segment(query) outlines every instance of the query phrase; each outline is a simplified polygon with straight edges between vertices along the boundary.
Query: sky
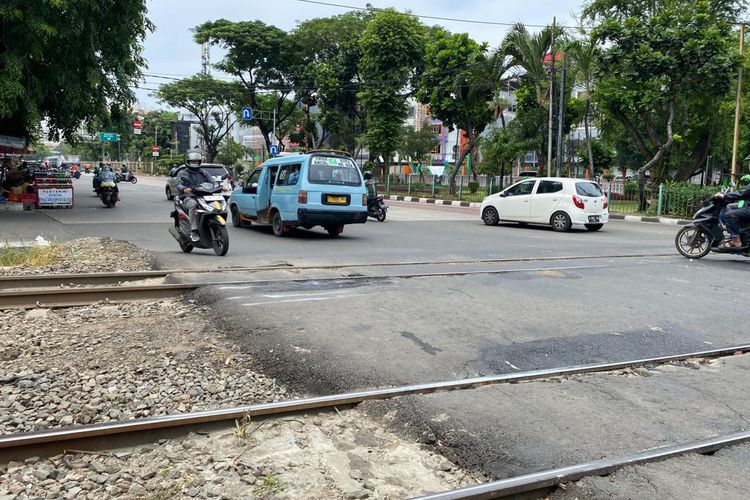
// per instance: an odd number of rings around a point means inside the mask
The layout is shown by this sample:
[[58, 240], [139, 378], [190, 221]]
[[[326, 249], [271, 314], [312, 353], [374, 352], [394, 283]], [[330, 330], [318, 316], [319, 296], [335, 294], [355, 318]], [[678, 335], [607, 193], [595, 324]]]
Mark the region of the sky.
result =
[[[148, 0], [149, 18], [157, 27], [147, 38], [144, 45], [144, 55], [148, 63], [147, 73], [175, 77], [189, 76], [201, 70], [201, 48], [192, 39], [192, 29], [203, 22], [223, 18], [234, 21], [259, 20], [289, 31], [302, 21], [318, 17], [326, 17], [344, 13], [351, 9], [289, 0]], [[369, 0], [375, 8], [392, 7], [400, 11], [408, 10], [417, 15], [454, 18], [502, 23], [522, 22], [528, 25], [548, 25], [555, 15], [559, 24], [573, 25], [572, 14], [580, 10], [584, 0], [391, 0], [387, 1]], [[422, 18], [422, 22], [429, 25], [438, 24], [453, 32], [466, 32], [477, 41], [488, 43], [491, 48], [497, 48], [509, 26], [460, 22]], [[141, 108], [154, 109], [160, 106], [147, 90], [139, 89], [136, 93]], [[346, 0], [331, 0], [330, 3], [364, 8], [368, 1]], [[143, 86], [152, 89], [168, 80], [148, 77]], [[212, 48], [212, 62], [220, 60], [221, 54], [217, 48]]]

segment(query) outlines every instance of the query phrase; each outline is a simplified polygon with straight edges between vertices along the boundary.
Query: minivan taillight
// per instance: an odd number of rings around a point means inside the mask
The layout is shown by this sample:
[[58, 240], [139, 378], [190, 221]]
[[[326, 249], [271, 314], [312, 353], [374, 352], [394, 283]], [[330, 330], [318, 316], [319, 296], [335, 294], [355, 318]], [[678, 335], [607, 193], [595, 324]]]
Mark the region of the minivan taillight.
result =
[[581, 208], [579, 209], [584, 209], [585, 207], [583, 200], [579, 196], [575, 195], [573, 195], [573, 201], [576, 207]]
[[362, 206], [367, 206], [368, 196], [367, 194], [363, 194], [362, 197]]
[[307, 192], [301, 189], [298, 193], [298, 203], [301, 204], [306, 204], [308, 199], [307, 194]]
[[603, 200], [603, 208], [606, 209], [608, 208], [608, 202], [607, 197], [604, 197]]

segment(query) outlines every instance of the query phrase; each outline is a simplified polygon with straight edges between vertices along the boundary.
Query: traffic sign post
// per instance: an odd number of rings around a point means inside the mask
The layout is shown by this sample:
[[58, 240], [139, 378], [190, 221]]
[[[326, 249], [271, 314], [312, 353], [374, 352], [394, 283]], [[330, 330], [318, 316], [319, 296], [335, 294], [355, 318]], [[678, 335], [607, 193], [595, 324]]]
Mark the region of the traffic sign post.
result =
[[142, 131], [142, 125], [139, 119], [135, 119], [133, 123], [133, 131], [135, 135], [141, 135]]
[[272, 156], [277, 156], [278, 154], [278, 145], [273, 144], [271, 146], [270, 144], [270, 149], [269, 149], [271, 157]]
[[154, 145], [153, 147], [152, 145], [152, 156], [155, 157], [159, 157], [160, 153], [160, 149], [158, 145]]
[[252, 108], [248, 107], [243, 107], [241, 111], [242, 119], [244, 121], [251, 121], [253, 118], [253, 113]]
[[119, 141], [119, 134], [115, 133], [107, 132], [99, 132], [99, 140], [105, 142], [115, 142]]

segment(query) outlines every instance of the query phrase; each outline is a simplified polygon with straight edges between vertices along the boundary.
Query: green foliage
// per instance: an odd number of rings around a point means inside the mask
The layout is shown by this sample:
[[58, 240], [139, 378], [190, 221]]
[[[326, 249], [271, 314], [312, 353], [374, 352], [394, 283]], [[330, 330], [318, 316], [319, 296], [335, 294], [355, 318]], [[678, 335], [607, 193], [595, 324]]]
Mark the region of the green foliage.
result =
[[218, 152], [220, 144], [227, 135], [236, 121], [236, 112], [239, 107], [240, 97], [242, 89], [237, 83], [218, 80], [209, 75], [200, 74], [171, 83], [163, 84], [155, 94], [158, 99], [172, 107], [183, 108], [191, 112], [197, 117], [199, 124], [199, 134], [205, 143], [206, 162], [213, 162]]
[[428, 123], [423, 123], [420, 131], [411, 126], [404, 127], [402, 139], [399, 145], [398, 151], [400, 156], [405, 159], [416, 162], [421, 174], [421, 166], [430, 159], [430, 153], [435, 147], [438, 141], [434, 131], [430, 128]]
[[403, 93], [423, 55], [425, 31], [423, 26], [416, 17], [398, 12], [392, 9], [379, 10], [373, 15], [360, 39], [360, 47], [362, 54], [359, 65], [359, 70], [364, 82], [359, 96], [367, 114], [367, 129], [362, 141], [367, 144], [372, 155], [381, 155], [387, 165], [398, 147], [402, 131], [402, 125], [407, 113], [405, 101], [407, 96]]
[[494, 129], [485, 137], [481, 141], [482, 162], [480, 164], [478, 169], [480, 173], [492, 175], [505, 175], [512, 167], [512, 162], [526, 152], [532, 146], [531, 141], [525, 137], [524, 123], [518, 120], [514, 120], [506, 128]]
[[[704, 203], [716, 193], [716, 187], [702, 187], [699, 185], [687, 182], [675, 182], [671, 181], [664, 184], [664, 192], [662, 208], [662, 215], [687, 217], [691, 217], [694, 213], [702, 207]], [[655, 212], [657, 207], [651, 206], [650, 211]]]
[[99, 115], [108, 110], [114, 116], [122, 115], [135, 100], [131, 87], [139, 82], [144, 61], [141, 54], [143, 40], [152, 27], [146, 16], [146, 3], [141, 1], [121, 2], [104, 2], [100, 0], [55, 1], [43, 0], [4, 0], [0, 5], [0, 112], [0, 134], [24, 136], [34, 140], [39, 134], [40, 121], [46, 120], [51, 138], [58, 139], [60, 134], [71, 141], [82, 122], [88, 125]]
[[215, 161], [225, 165], [232, 166], [236, 164], [239, 160], [244, 158], [247, 153], [246, 149], [240, 144], [234, 141], [230, 136], [221, 145], [218, 150]]
[[479, 188], [479, 184], [478, 182], [470, 181], [467, 185], [468, 189], [471, 194], [473, 194], [477, 192]]
[[[650, 161], [654, 180], [668, 176], [670, 168], [676, 170], [675, 178], [686, 179], [703, 162], [716, 127], [716, 120], [720, 104], [730, 91], [736, 62], [733, 45], [732, 22], [744, 2], [727, 0], [698, 0], [694, 2], [667, 0], [634, 0], [626, 2], [611, 0], [593, 0], [584, 12], [597, 26], [592, 33], [594, 37], [605, 44], [596, 73], [597, 84], [594, 96], [599, 109], [619, 121], [641, 159], [643, 174]], [[674, 149], [676, 154], [667, 158], [665, 153]], [[682, 139], [674, 143], [674, 135]]]
[[[613, 165], [614, 153], [602, 140], [593, 140], [591, 145], [593, 156], [594, 171], [590, 173], [593, 175], [598, 175], [607, 169], [611, 169]], [[579, 165], [585, 168], [589, 168], [589, 157], [587, 148], [583, 148], [575, 152], [579, 158]]]

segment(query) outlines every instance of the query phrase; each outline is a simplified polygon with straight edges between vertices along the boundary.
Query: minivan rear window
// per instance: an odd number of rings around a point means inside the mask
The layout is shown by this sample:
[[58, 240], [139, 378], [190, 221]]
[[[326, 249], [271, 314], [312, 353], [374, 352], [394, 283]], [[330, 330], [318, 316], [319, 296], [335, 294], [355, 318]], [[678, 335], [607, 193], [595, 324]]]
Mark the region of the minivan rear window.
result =
[[310, 161], [310, 166], [308, 172], [308, 182], [315, 184], [358, 186], [362, 186], [362, 179], [356, 164], [352, 159], [329, 156], [313, 156]]
[[598, 185], [594, 183], [590, 182], [577, 182], [576, 185], [576, 190], [577, 194], [581, 196], [594, 197], [599, 197], [603, 196], [603, 193]]

